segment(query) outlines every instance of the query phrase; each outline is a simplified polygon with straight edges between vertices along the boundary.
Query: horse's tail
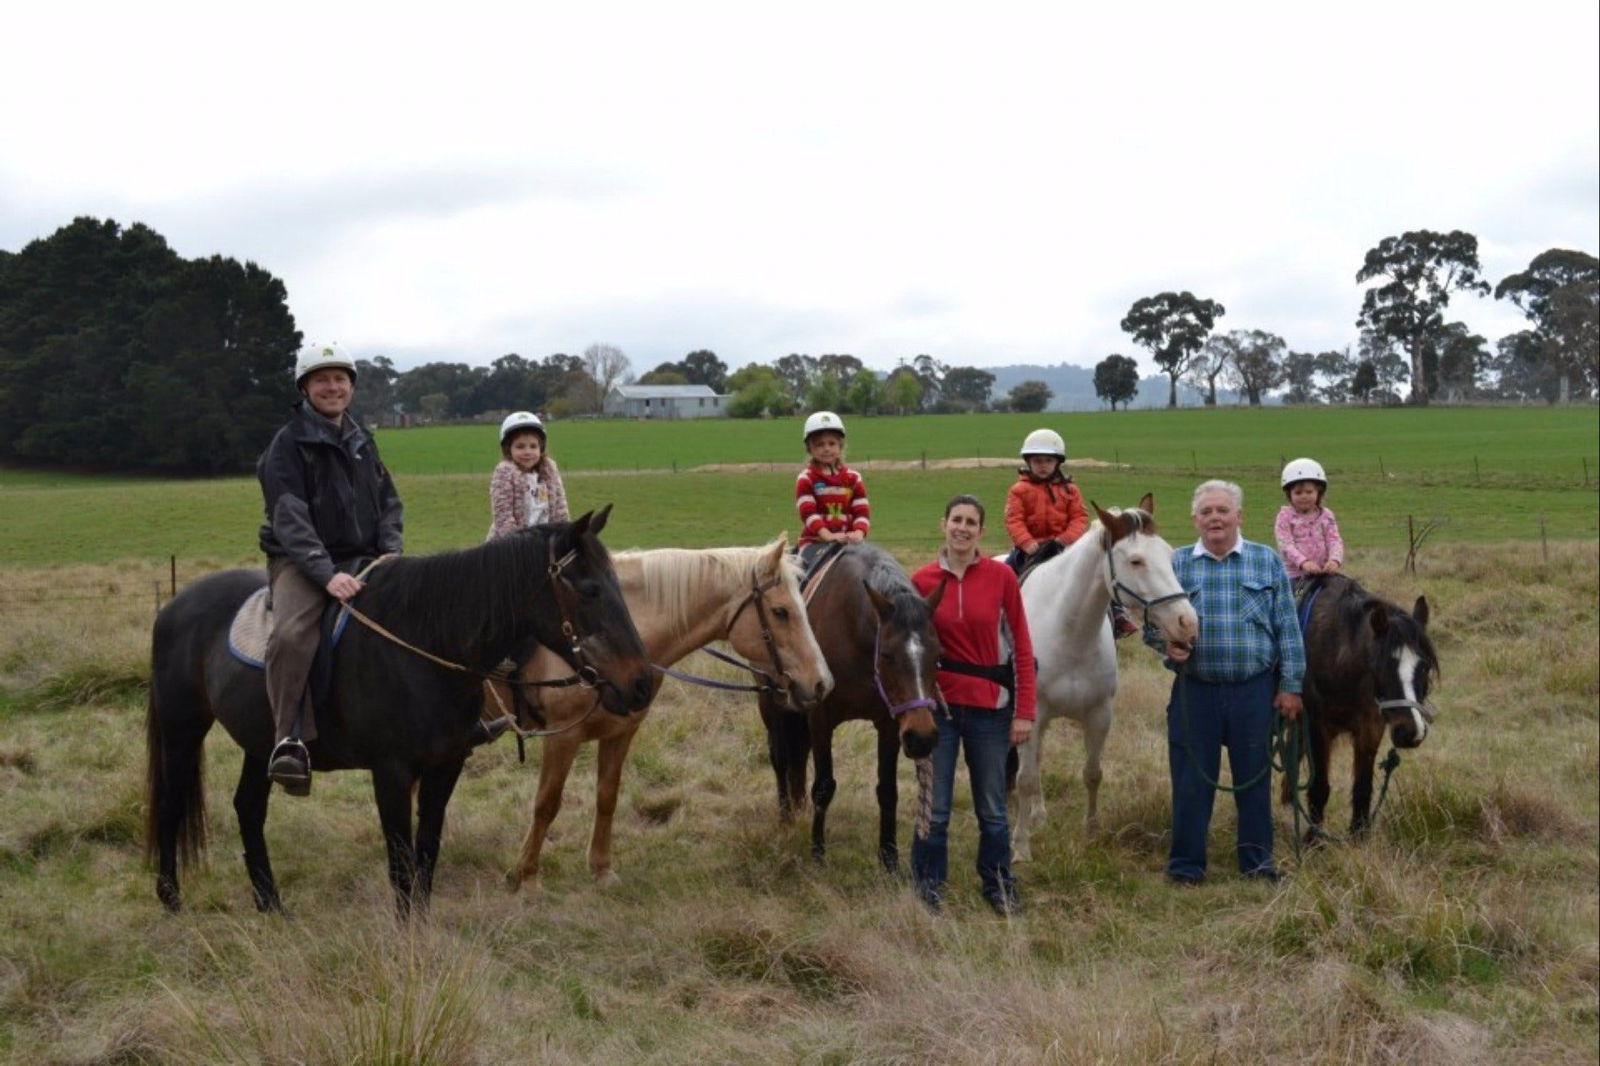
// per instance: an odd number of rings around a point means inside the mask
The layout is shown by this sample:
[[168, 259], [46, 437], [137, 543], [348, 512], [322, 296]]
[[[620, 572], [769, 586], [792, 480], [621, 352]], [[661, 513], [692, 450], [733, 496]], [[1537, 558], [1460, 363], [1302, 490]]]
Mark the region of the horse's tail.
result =
[[195, 863], [204, 852], [206, 842], [203, 743], [169, 744], [163, 713], [162, 693], [167, 690], [166, 714], [172, 714], [170, 682], [163, 678], [160, 633], [156, 634], [154, 644], [146, 724], [147, 763], [146, 768], [144, 853], [147, 863], [161, 854], [165, 836], [179, 864], [186, 867]]

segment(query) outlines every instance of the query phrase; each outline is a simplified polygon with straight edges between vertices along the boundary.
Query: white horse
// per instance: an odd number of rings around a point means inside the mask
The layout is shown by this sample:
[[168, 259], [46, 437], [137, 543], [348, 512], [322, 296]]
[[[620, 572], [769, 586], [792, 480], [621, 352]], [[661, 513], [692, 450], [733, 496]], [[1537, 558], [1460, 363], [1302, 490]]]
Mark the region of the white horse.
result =
[[1117, 673], [1114, 640], [1106, 611], [1114, 598], [1138, 618], [1158, 627], [1167, 640], [1192, 642], [1198, 634], [1198, 618], [1171, 566], [1172, 547], [1156, 531], [1153, 496], [1145, 494], [1137, 509], [1109, 512], [1094, 505], [1098, 520], [1074, 545], [1031, 570], [1021, 590], [1037, 663], [1037, 722], [1029, 741], [1018, 749], [1019, 767], [1008, 809], [1014, 813], [1012, 828], [1013, 858], [1018, 862], [1031, 860], [1030, 832], [1046, 815], [1040, 784], [1040, 754], [1045, 731], [1053, 718], [1068, 717], [1083, 728], [1086, 754], [1082, 776], [1086, 791], [1086, 829], [1097, 831], [1098, 789], [1102, 779], [1101, 756], [1112, 722]]

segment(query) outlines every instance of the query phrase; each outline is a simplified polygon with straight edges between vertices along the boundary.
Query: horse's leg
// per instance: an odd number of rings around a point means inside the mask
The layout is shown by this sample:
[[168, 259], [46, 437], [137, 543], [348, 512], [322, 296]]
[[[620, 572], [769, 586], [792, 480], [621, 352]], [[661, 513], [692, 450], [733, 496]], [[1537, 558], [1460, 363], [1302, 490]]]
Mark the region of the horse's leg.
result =
[[900, 748], [898, 731], [892, 719], [877, 724], [877, 778], [876, 795], [880, 815], [879, 836], [879, 858], [886, 871], [898, 875], [897, 815], [898, 795], [897, 769]]
[[1384, 733], [1382, 720], [1373, 715], [1352, 731], [1352, 814], [1350, 829], [1352, 837], [1364, 837], [1370, 826], [1370, 810], [1375, 763]]
[[765, 694], [759, 697], [762, 717], [767, 729], [769, 745], [769, 760], [775, 773], [780, 819], [785, 825], [792, 822], [795, 812], [805, 799], [806, 777], [806, 762], [810, 747], [807, 717], [782, 710]]
[[514, 890], [525, 884], [533, 891], [538, 890], [541, 852], [549, 830], [560, 809], [565, 783], [582, 742], [575, 733], [569, 732], [544, 738], [532, 823], [524, 839], [517, 864], [507, 874], [507, 886]]
[[825, 823], [827, 810], [836, 790], [836, 782], [833, 775], [832, 744], [832, 730], [824, 725], [811, 738], [811, 747], [814, 764], [814, 778], [812, 790], [813, 817], [812, 830], [812, 855], [815, 860], [820, 861], [825, 857]]
[[1012, 795], [1008, 797], [1008, 811], [1013, 812], [1014, 823], [1012, 832], [1013, 862], [1031, 862], [1031, 828], [1035, 823], [1043, 821], [1045, 815], [1040, 778], [1040, 766], [1043, 736], [1049, 719], [1041, 715], [1028, 741], [1015, 750], [1018, 764]]
[[387, 854], [389, 876], [397, 907], [402, 917], [409, 915], [412, 899], [413, 878], [416, 870], [412, 830], [412, 788], [416, 776], [404, 765], [386, 761], [372, 768], [372, 782]]
[[1305, 835], [1305, 841], [1310, 844], [1318, 840], [1331, 787], [1329, 777], [1332, 734], [1319, 715], [1309, 720], [1308, 739], [1308, 763], [1311, 779], [1307, 792], [1307, 814], [1310, 824]]
[[1108, 699], [1088, 712], [1083, 723], [1085, 751], [1085, 762], [1082, 774], [1086, 796], [1085, 829], [1088, 835], [1095, 835], [1099, 830], [1098, 813], [1098, 791], [1103, 779], [1101, 760], [1113, 718], [1113, 702]]
[[268, 761], [267, 753], [246, 751], [233, 800], [243, 847], [243, 859], [252, 888], [257, 911], [282, 913], [283, 907], [271, 867], [264, 829], [270, 796], [271, 781], [267, 775]]
[[440, 849], [446, 809], [457, 783], [465, 761], [464, 757], [447, 764], [431, 767], [422, 774], [418, 791], [415, 854], [416, 871], [413, 892], [414, 904], [419, 911], [426, 912], [430, 901], [434, 874]]
[[636, 731], [639, 717], [635, 716], [628, 721], [632, 727], [620, 734], [600, 739], [597, 757], [597, 790], [596, 809], [589, 853], [589, 865], [597, 884], [602, 887], [611, 887], [621, 882], [612, 867], [612, 833], [622, 771]]

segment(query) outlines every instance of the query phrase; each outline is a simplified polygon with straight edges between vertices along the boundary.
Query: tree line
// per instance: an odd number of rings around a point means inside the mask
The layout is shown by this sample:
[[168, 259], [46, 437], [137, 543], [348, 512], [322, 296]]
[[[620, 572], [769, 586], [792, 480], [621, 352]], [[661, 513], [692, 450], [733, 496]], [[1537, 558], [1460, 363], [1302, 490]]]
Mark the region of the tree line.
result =
[[[1200, 391], [1208, 404], [1216, 404], [1218, 381], [1256, 405], [1270, 392], [1283, 387], [1286, 403], [1401, 402], [1400, 386], [1410, 383], [1405, 402], [1426, 406], [1436, 397], [1452, 402], [1480, 399], [1542, 400], [1557, 402], [1600, 394], [1600, 259], [1580, 251], [1552, 248], [1535, 257], [1527, 269], [1504, 278], [1492, 289], [1495, 299], [1510, 299], [1528, 318], [1529, 328], [1499, 339], [1494, 347], [1459, 321], [1445, 321], [1452, 294], [1489, 295], [1492, 287], [1481, 277], [1477, 238], [1469, 233], [1419, 230], [1385, 238], [1368, 252], [1354, 279], [1359, 284], [1377, 282], [1364, 291], [1358, 319], [1358, 351], [1295, 352], [1282, 337], [1262, 330], [1241, 329], [1215, 335], [1210, 331], [1226, 312], [1220, 303], [1185, 292], [1166, 292], [1135, 301], [1119, 326], [1150, 353], [1170, 382], [1168, 407], [1176, 406], [1180, 379]], [[1095, 366], [1095, 393], [1107, 403], [1128, 405], [1138, 391], [1137, 365], [1118, 353]]]
[[[282, 282], [255, 264], [218, 256], [186, 261], [149, 227], [83, 217], [14, 253], [0, 251], [0, 458], [105, 469], [216, 472], [248, 470], [295, 398], [291, 369], [301, 341]], [[1405, 383], [1413, 403], [1491, 398], [1563, 400], [1600, 394], [1600, 260], [1584, 252], [1550, 248], [1492, 290], [1524, 311], [1530, 328], [1499, 339], [1494, 347], [1445, 314], [1454, 293], [1488, 294], [1472, 234], [1418, 231], [1390, 237], [1369, 252], [1355, 280], [1375, 283], [1362, 296], [1357, 351], [1296, 352], [1276, 335], [1255, 328], [1212, 334], [1225, 307], [1187, 292], [1164, 292], [1135, 302], [1120, 325], [1170, 379], [1169, 407], [1182, 380], [1215, 404], [1219, 385], [1256, 404], [1279, 388], [1290, 403], [1398, 402]], [[606, 395], [618, 383], [702, 385], [728, 397], [733, 417], [785, 416], [804, 410], [889, 414], [1043, 410], [1054, 396], [1044, 381], [1026, 381], [996, 397], [992, 372], [919, 354], [880, 374], [852, 354], [793, 354], [731, 370], [712, 350], [698, 349], [636, 377], [629, 359], [616, 345], [595, 343], [576, 354], [555, 353], [536, 360], [509, 352], [485, 366], [439, 361], [400, 371], [386, 355], [358, 359], [357, 411], [372, 421], [469, 419], [518, 408], [567, 417], [601, 413]], [[1095, 393], [1114, 408], [1131, 402], [1140, 386], [1137, 362], [1115, 353], [1094, 367]]]

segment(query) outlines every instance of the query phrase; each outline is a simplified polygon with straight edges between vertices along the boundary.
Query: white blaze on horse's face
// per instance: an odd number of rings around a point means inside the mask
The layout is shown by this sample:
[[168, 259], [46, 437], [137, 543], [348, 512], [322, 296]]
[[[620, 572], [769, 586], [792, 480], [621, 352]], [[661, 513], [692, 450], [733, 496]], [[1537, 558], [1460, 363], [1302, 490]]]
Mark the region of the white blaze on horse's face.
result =
[[904, 646], [906, 654], [911, 666], [910, 672], [915, 679], [914, 700], [935, 698], [936, 694], [931, 695], [924, 688], [924, 678], [930, 672], [924, 667], [927, 656], [927, 650], [919, 634], [913, 632], [909, 634]]
[[1404, 698], [1411, 703], [1409, 710], [1413, 720], [1417, 742], [1420, 744], [1427, 734], [1427, 723], [1417, 707], [1420, 703], [1417, 694], [1416, 678], [1419, 670], [1426, 668], [1421, 658], [1412, 646], [1406, 645], [1396, 650], [1397, 671]]

